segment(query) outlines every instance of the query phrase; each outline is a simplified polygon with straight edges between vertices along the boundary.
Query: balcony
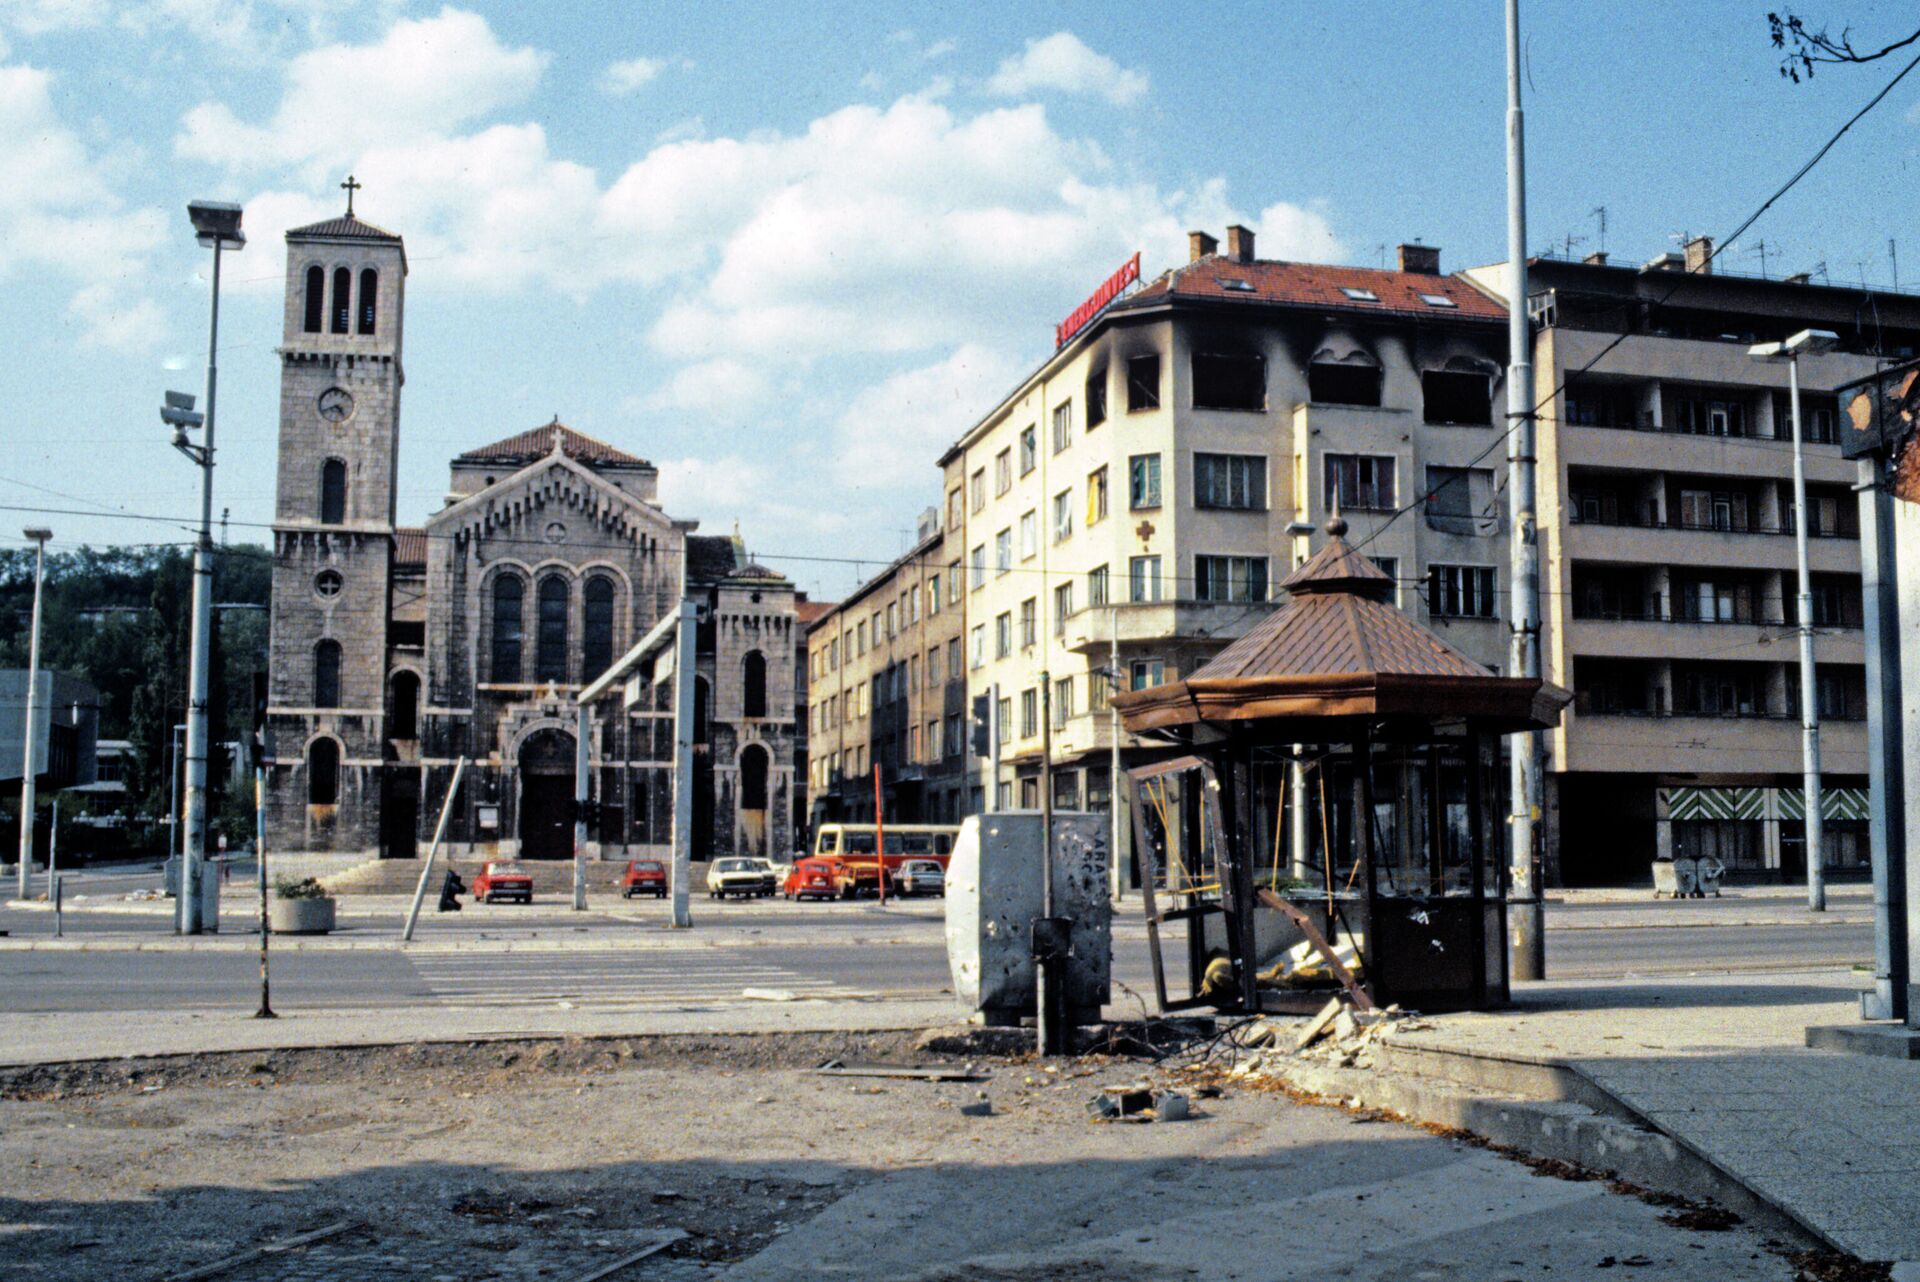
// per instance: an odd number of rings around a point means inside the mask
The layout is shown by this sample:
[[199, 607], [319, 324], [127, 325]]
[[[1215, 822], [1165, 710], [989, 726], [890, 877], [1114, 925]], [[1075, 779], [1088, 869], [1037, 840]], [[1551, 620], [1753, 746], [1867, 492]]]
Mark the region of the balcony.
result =
[[1121, 646], [1156, 644], [1170, 641], [1191, 642], [1216, 642], [1222, 645], [1240, 636], [1275, 607], [1272, 602], [1230, 603], [1167, 600], [1086, 607], [1067, 620], [1060, 640], [1064, 647], [1077, 653], [1102, 653], [1116, 639]]
[[[1797, 774], [1801, 768], [1800, 732], [1796, 716], [1715, 716], [1599, 710], [1573, 709], [1557, 736], [1556, 770], [1640, 773], [1760, 773]], [[1823, 768], [1830, 773], [1864, 773], [1866, 769], [1865, 725], [1860, 720], [1828, 721], [1822, 725]]]
[[[1659, 524], [1602, 523], [1570, 520], [1562, 536], [1564, 556], [1590, 561], [1722, 566], [1793, 571], [1796, 565], [1795, 541], [1780, 531], [1762, 530], [1741, 531]], [[1860, 554], [1857, 537], [1825, 534], [1809, 538], [1809, 565], [1814, 573], [1859, 574]]]

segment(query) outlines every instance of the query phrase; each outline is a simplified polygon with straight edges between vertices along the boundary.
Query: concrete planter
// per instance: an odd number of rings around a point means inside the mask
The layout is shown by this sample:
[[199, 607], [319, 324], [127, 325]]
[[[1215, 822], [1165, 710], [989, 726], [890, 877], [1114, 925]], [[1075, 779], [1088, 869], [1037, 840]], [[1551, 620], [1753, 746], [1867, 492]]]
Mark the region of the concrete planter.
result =
[[268, 919], [271, 932], [278, 934], [325, 934], [334, 929], [336, 918], [336, 901], [331, 898], [286, 899], [277, 897], [269, 900]]

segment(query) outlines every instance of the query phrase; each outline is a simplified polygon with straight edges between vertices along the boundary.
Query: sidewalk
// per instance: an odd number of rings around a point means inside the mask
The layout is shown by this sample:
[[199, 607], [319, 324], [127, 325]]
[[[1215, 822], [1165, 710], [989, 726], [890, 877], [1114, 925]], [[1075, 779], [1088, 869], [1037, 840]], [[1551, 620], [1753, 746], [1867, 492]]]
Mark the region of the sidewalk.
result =
[[1920, 1064], [1886, 1058], [1815, 1051], [1803, 1045], [1808, 1025], [1858, 1023], [1857, 988], [1831, 972], [1666, 980], [1550, 982], [1521, 987], [1510, 1011], [1434, 1017], [1429, 1028], [1396, 1039], [1410, 1049], [1454, 1057], [1461, 1074], [1487, 1083], [1504, 1066], [1569, 1071], [1837, 1247], [1868, 1260], [1920, 1262], [1920, 1220], [1913, 1215], [1913, 1188], [1920, 1183]]

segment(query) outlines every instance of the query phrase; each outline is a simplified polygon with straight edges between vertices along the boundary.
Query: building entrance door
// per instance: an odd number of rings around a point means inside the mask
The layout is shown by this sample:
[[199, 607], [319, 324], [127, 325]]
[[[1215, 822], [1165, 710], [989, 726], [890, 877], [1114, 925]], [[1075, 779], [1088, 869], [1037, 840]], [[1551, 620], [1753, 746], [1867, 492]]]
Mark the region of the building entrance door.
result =
[[522, 748], [519, 762], [521, 781], [519, 818], [520, 856], [526, 859], [564, 859], [573, 856], [571, 803], [574, 793], [574, 739], [560, 731], [544, 731], [531, 737]]

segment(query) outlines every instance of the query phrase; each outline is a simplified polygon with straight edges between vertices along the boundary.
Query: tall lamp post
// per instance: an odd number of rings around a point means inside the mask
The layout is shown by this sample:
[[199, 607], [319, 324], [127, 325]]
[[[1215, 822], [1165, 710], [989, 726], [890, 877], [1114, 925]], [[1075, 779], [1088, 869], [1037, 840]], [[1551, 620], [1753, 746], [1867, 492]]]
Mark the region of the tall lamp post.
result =
[[1750, 346], [1749, 357], [1765, 363], [1785, 363], [1788, 369], [1790, 418], [1792, 427], [1795, 534], [1798, 583], [1796, 621], [1798, 626], [1803, 767], [1805, 855], [1809, 911], [1825, 911], [1820, 746], [1808, 547], [1808, 512], [1805, 480], [1804, 441], [1798, 382], [1798, 360], [1801, 355], [1830, 351], [1839, 343], [1837, 334], [1808, 328], [1781, 341]]
[[39, 709], [38, 682], [45, 544], [52, 536], [51, 530], [44, 527], [29, 527], [22, 533], [36, 545], [34, 593], [31, 617], [25, 729], [22, 758], [22, 777], [20, 811], [20, 831], [17, 898], [27, 899], [33, 848], [33, 819], [36, 802], [37, 747], [38, 737], [36, 732]]
[[204, 928], [201, 889], [207, 837], [207, 780], [209, 753], [208, 708], [212, 594], [212, 490], [214, 459], [220, 274], [222, 250], [243, 248], [242, 206], [226, 202], [194, 201], [187, 208], [199, 245], [213, 249], [213, 258], [204, 437], [196, 446], [186, 434], [200, 425], [190, 397], [168, 392], [162, 417], [173, 429], [173, 445], [201, 468], [201, 518], [194, 558], [192, 633], [186, 742], [187, 776], [177, 932], [199, 935]]

